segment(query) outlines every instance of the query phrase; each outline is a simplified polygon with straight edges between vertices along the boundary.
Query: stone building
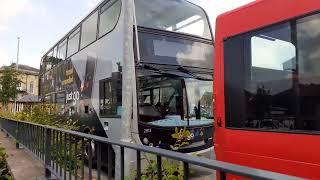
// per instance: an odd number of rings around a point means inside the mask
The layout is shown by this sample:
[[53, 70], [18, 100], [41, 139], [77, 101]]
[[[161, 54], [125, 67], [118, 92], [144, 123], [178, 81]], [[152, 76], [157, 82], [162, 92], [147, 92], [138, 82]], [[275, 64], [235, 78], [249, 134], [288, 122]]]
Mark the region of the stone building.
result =
[[[19, 92], [17, 96], [16, 110], [17, 112], [22, 111], [25, 106], [31, 106], [34, 104], [39, 103], [38, 97], [39, 93], [39, 87], [38, 89], [39, 83], [39, 69], [34, 68], [26, 65], [20, 65], [19, 63], [18, 68], [19, 73], [18, 78], [21, 82], [18, 86], [17, 89], [18, 87]], [[8, 105], [8, 109], [13, 112], [14, 110], [14, 100], [12, 100]], [[2, 66], [1, 68], [0, 66], [0, 77], [2, 72], [6, 66]], [[14, 64], [10, 65], [14, 68], [16, 67], [16, 64]]]

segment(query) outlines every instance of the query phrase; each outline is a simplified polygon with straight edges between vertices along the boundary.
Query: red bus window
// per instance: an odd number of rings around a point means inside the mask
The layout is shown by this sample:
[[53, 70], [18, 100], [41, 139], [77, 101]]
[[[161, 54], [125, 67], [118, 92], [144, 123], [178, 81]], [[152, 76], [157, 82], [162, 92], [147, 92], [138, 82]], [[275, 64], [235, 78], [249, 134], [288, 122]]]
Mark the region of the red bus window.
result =
[[320, 28], [320, 13], [306, 17], [275, 25], [251, 32], [229, 38], [224, 43], [225, 70], [225, 78], [226, 126], [230, 127], [266, 130], [289, 131], [299, 130], [312, 131], [320, 131]]

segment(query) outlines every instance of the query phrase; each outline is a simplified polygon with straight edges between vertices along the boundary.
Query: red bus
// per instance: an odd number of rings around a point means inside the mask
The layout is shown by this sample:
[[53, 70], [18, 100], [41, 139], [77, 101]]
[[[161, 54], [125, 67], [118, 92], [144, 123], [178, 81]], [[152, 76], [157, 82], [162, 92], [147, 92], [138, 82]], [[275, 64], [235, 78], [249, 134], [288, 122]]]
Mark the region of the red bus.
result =
[[316, 179], [320, 178], [320, 0], [260, 0], [223, 14], [217, 18], [216, 27], [215, 61], [214, 66], [215, 125], [214, 146], [217, 160], [283, 173], [300, 177]]

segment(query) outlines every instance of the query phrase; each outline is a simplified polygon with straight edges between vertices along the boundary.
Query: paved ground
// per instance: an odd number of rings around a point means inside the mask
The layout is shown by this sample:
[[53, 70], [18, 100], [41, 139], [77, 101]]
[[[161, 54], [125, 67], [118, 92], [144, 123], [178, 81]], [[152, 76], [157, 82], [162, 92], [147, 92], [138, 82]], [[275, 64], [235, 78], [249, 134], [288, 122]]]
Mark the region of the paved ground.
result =
[[[190, 171], [191, 176], [190, 179], [193, 180], [215, 180], [216, 178], [216, 171], [214, 170], [209, 169], [192, 165], [190, 165]], [[211, 150], [206, 150], [196, 153], [199, 156], [205, 158], [211, 159], [215, 159], [215, 154], [213, 148], [209, 149]]]
[[33, 157], [30, 153], [23, 149], [16, 149], [15, 144], [15, 142], [10, 138], [6, 137], [5, 133], [1, 132], [0, 133], [0, 146], [6, 149], [7, 156], [8, 154], [7, 161], [10, 169], [13, 174], [15, 180], [29, 180], [44, 179], [44, 168], [42, 163], [38, 160]]

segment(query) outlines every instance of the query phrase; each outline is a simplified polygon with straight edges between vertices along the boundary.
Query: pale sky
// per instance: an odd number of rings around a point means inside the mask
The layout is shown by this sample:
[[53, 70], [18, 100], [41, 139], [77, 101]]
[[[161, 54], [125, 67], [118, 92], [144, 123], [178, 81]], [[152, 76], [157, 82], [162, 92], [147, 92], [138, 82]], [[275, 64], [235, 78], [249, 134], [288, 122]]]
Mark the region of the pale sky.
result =
[[[86, 15], [102, 0], [37, 0], [36, 0], [0, 0], [0, 66], [9, 64], [12, 62], [16, 62], [17, 36], [21, 36], [19, 63], [39, 68], [40, 60], [44, 53], [51, 47]], [[216, 16], [224, 12], [253, 1], [254, 0], [190, 0], [190, 1], [200, 5], [206, 10], [211, 22], [212, 29], [214, 29]]]

